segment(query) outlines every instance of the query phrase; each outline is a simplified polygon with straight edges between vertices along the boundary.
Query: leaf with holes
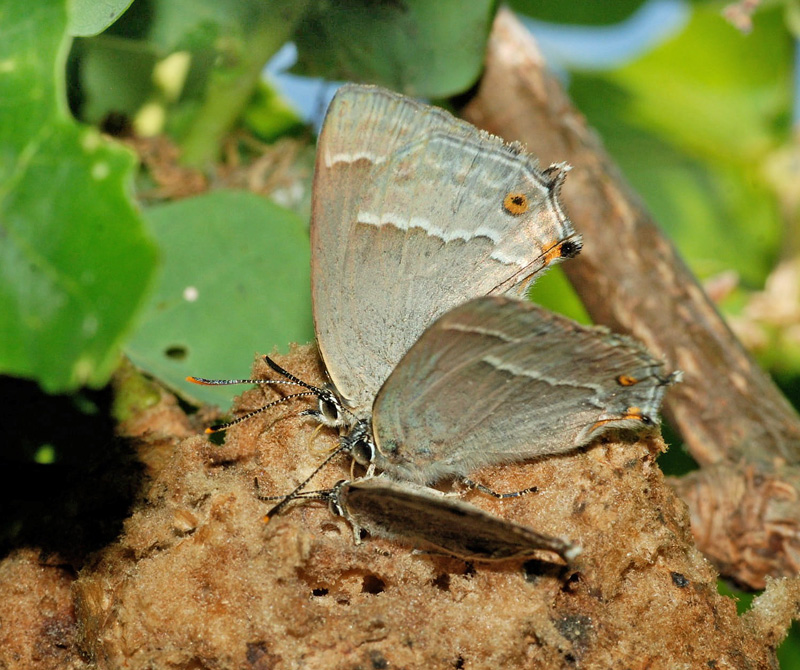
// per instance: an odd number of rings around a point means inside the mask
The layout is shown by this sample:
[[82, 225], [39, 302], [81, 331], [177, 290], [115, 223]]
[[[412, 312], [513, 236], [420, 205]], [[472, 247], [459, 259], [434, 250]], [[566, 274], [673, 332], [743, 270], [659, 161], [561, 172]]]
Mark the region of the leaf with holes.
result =
[[188, 397], [225, 407], [247, 387], [202, 387], [183, 381], [187, 375], [222, 378], [249, 376], [254, 354], [271, 352], [276, 346], [285, 352], [291, 342], [305, 343], [313, 340], [309, 278], [310, 249], [305, 223], [294, 214], [265, 199], [247, 192], [221, 191], [152, 208], [145, 212], [163, 249], [164, 273], [142, 324], [125, 350], [133, 362]]

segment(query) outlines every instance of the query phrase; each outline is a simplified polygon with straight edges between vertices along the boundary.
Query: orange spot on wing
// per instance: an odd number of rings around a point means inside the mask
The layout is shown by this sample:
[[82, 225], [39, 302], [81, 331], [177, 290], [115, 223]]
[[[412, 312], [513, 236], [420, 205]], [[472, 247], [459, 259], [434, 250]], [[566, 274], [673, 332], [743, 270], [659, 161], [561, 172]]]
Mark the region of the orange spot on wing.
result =
[[545, 245], [544, 260], [545, 265], [547, 265], [561, 257], [561, 245], [557, 243], [549, 243], [551, 244]]
[[577, 255], [580, 251], [582, 247], [580, 240], [567, 239], [559, 242], [554, 241], [543, 246], [542, 252], [545, 265], [549, 264], [555, 260], [562, 258], [571, 258]]
[[628, 420], [637, 420], [647, 424], [652, 424], [652, 420], [644, 415], [639, 407], [633, 406], [626, 409], [624, 414], [618, 416], [600, 420], [594, 423], [588, 432], [593, 432], [602, 426], [614, 422]]
[[640, 381], [631, 375], [622, 374], [617, 377], [617, 381], [619, 385], [624, 386], [631, 386], [636, 384]]
[[503, 198], [503, 208], [511, 215], [518, 216], [528, 211], [529, 207], [529, 199], [524, 193], [516, 192], [510, 192]]

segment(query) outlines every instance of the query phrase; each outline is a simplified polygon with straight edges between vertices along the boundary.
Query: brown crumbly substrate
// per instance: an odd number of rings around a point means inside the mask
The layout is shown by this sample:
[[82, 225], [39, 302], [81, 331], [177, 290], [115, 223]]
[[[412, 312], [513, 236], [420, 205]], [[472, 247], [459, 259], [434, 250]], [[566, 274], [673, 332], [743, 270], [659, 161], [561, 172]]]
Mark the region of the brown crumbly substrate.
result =
[[[310, 472], [337, 440], [328, 432], [297, 416], [298, 405], [288, 405], [231, 429], [222, 447], [200, 434], [178, 441], [147, 439], [161, 428], [137, 426], [149, 473], [140, 499], [118, 541], [96, 553], [69, 588], [66, 573], [40, 564], [29, 551], [10, 555], [0, 567], [0, 667], [46, 668], [79, 666], [105, 668], [267, 668], [282, 669], [377, 668], [775, 668], [775, 651], [800, 600], [797, 581], [773, 581], [748, 614], [738, 618], [734, 601], [716, 594], [716, 573], [693, 546], [686, 508], [666, 484], [654, 460], [664, 446], [658, 437], [601, 442], [575, 455], [481, 471], [474, 479], [504, 492], [536, 485], [539, 492], [500, 502], [473, 491], [464, 495], [474, 504], [545, 533], [580, 542], [584, 552], [569, 569], [544, 551], [537, 560], [471, 565], [457, 559], [422, 553], [394, 542], [370, 538], [355, 546], [349, 527], [319, 503], [296, 504], [266, 525], [260, 520], [271, 504], [256, 498], [255, 477], [262, 492], [286, 492]], [[299, 348], [278, 363], [313, 383], [321, 380], [314, 349]], [[324, 488], [351, 474], [344, 457], [319, 474], [311, 488]], [[275, 396], [258, 389], [244, 393], [238, 407], [248, 410]]]
[[77, 622], [70, 590], [75, 578], [74, 571], [54, 556], [46, 558], [37, 549], [21, 548], [4, 557], [0, 564], [0, 668], [34, 670], [49, 668], [66, 670], [86, 667], [78, 653], [76, 642]]

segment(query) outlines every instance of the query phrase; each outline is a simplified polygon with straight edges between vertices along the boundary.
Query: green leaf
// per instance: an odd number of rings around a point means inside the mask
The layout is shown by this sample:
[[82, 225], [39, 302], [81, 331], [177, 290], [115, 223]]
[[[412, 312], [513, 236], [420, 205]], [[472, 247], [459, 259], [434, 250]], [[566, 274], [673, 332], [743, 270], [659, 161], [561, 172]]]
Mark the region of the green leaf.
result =
[[253, 97], [245, 111], [243, 121], [259, 138], [266, 142], [275, 141], [282, 136], [292, 134], [297, 135], [304, 131], [306, 127], [298, 115], [268, 83], [261, 81], [258, 86]]
[[631, 64], [612, 73], [608, 78], [630, 93], [628, 120], [650, 130], [662, 133], [691, 153], [713, 160], [729, 161], [740, 164], [760, 157], [788, 133], [794, 46], [783, 19], [783, 12], [776, 9], [757, 13], [752, 33], [744, 35], [721, 17], [721, 3], [708, 3], [694, 8], [689, 24], [681, 33]]
[[[96, 123], [112, 112], [122, 112], [134, 118], [146, 104], [152, 118], [160, 119], [159, 113], [166, 117], [164, 127], [146, 127], [148, 133], [170, 130], [179, 142], [183, 162], [204, 168], [218, 158], [223, 140], [241, 117], [258, 88], [265, 64], [290, 38], [309, 0], [153, 0], [147, 3], [137, 3], [104, 35], [81, 42], [73, 55], [76, 70], [80, 75], [80, 87], [74, 97], [84, 100], [81, 112], [86, 120]], [[156, 63], [161, 63], [177, 52], [186, 57], [189, 71], [171, 72], [169, 84], [153, 70]]]
[[797, 621], [793, 621], [787, 637], [777, 650], [777, 655], [780, 665], [781, 670], [796, 670], [800, 669], [800, 625]]
[[586, 2], [581, 0], [569, 2], [546, 0], [511, 0], [510, 7], [516, 11], [541, 21], [563, 24], [592, 25], [606, 25], [621, 22], [629, 17], [644, 4], [646, 0], [616, 0], [612, 2]]
[[117, 20], [131, 4], [134, 0], [73, 0], [68, 4], [69, 10], [69, 16], [68, 33], [73, 36], [88, 36], [100, 33]]
[[474, 84], [482, 69], [486, 43], [496, 7], [496, 0], [476, 0], [466, 3], [459, 0], [403, 0], [349, 0], [345, 2], [327, 2], [320, 0], [306, 13], [295, 36], [298, 53], [298, 62], [294, 69], [297, 73], [334, 79], [376, 83], [413, 96], [438, 98], [451, 96], [464, 91]]
[[299, 217], [263, 198], [247, 192], [222, 191], [151, 208], [146, 213], [164, 252], [164, 274], [141, 326], [125, 350], [133, 362], [188, 397], [224, 406], [247, 387], [202, 387], [183, 381], [187, 375], [215, 378], [248, 377], [255, 353], [269, 354], [276, 346], [286, 352], [288, 343], [313, 341], [309, 276], [310, 254], [306, 225]]
[[153, 79], [153, 69], [157, 62], [156, 52], [145, 43], [119, 38], [103, 36], [93, 39], [76, 41], [74, 56], [80, 55], [79, 80], [83, 98], [79, 117], [87, 123], [100, 124], [111, 112], [123, 114], [131, 120], [145, 103], [156, 96], [157, 92]]
[[772, 267], [781, 245], [782, 223], [774, 188], [768, 181], [764, 166], [774, 148], [787, 139], [789, 102], [787, 80], [791, 57], [779, 11], [759, 12], [754, 32], [747, 38], [725, 22], [716, 3], [695, 7], [690, 22], [683, 32], [631, 64], [609, 74], [575, 75], [570, 88], [571, 96], [600, 134], [625, 174], [681, 250], [695, 272], [704, 277], [734, 269], [748, 286], [760, 286]]
[[[148, 12], [147, 40], [155, 44], [166, 53], [184, 49], [194, 51], [213, 48], [214, 44], [223, 51], [228, 49], [231, 41], [242, 42], [245, 35], [269, 21], [279, 24], [283, 18], [277, 11], [284, 0], [153, 0], [154, 10]], [[283, 30], [277, 25], [276, 29]]]
[[32, 6], [10, 0], [0, 3], [4, 34], [0, 49], [0, 218], [0, 372], [36, 379], [49, 392], [72, 390], [82, 384], [103, 385], [116, 364], [121, 341], [130, 328], [152, 278], [157, 253], [127, 195], [135, 160], [128, 151], [102, 139], [96, 131], [76, 125], [67, 114], [63, 97], [67, 18], [62, 2], [40, 2]]
[[247, 16], [241, 16], [241, 35], [233, 31], [223, 39], [219, 40], [221, 56], [209, 74], [202, 104], [181, 143], [185, 164], [203, 167], [218, 157], [223, 139], [239, 118], [256, 91], [261, 80], [264, 66], [290, 37], [310, 0], [241, 0], [233, 5], [248, 8]]
[[542, 277], [538, 278], [529, 291], [528, 298], [533, 302], [549, 309], [565, 315], [584, 324], [591, 324], [592, 322], [578, 296], [566, 277], [561, 266], [556, 266], [545, 273]]

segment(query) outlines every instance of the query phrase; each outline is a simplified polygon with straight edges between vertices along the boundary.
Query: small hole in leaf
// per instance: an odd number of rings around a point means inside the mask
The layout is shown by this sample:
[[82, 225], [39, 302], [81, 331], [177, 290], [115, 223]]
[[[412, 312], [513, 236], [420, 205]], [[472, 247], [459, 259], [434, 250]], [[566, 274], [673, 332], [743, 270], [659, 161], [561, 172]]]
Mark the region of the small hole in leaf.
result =
[[186, 347], [179, 345], [175, 345], [167, 348], [164, 353], [169, 358], [173, 360], [183, 360], [188, 356], [188, 351]]

